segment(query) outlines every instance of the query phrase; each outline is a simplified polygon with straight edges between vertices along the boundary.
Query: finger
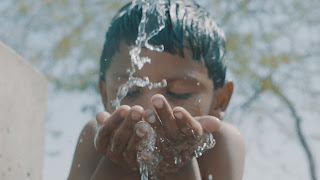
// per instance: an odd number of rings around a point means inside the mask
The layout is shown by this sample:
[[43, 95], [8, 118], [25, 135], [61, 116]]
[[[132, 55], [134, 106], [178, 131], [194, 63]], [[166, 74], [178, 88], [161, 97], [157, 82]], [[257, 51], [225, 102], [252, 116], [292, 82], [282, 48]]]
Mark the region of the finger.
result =
[[109, 114], [102, 113], [97, 115], [97, 121], [101, 121], [98, 123], [102, 122], [102, 126], [99, 129], [95, 137], [94, 144], [96, 148], [100, 153], [105, 154], [106, 154], [106, 150], [111, 138], [111, 136], [115, 129], [117, 129], [120, 125], [128, 111], [129, 111], [130, 107], [125, 105], [120, 107], [116, 110], [108, 117], [106, 116]]
[[[99, 113], [96, 118], [100, 125], [100, 123], [100, 122], [102, 123], [101, 125], [103, 126], [102, 128], [108, 129], [112, 129], [113, 130], [120, 125], [122, 121], [125, 117], [129, 111], [130, 109], [130, 107], [126, 105], [122, 105], [124, 106], [121, 106], [113, 112], [110, 116], [106, 118], [105, 115], [108, 115], [104, 113]], [[105, 118], [107, 119], [104, 119]]]
[[195, 121], [196, 119], [201, 125], [205, 132], [210, 133], [215, 131], [219, 129], [221, 125], [221, 121], [216, 117], [212, 116], [198, 116], [200, 117], [195, 117]]
[[115, 157], [118, 157], [123, 151], [127, 145], [131, 136], [133, 132], [134, 126], [138, 121], [141, 121], [144, 111], [142, 107], [140, 106], [133, 106], [126, 117], [122, 124], [121, 124], [119, 128], [115, 133], [111, 144], [112, 144], [111, 150], [113, 151]]
[[173, 113], [176, 119], [178, 127], [179, 127], [181, 132], [187, 136], [195, 138], [200, 136], [203, 135], [203, 129], [200, 123], [192, 117], [190, 113], [183, 108], [181, 107], [176, 107], [173, 109]]
[[137, 154], [138, 146], [141, 142], [142, 141], [147, 138], [147, 137], [152, 131], [151, 127], [147, 122], [143, 121], [140, 121], [136, 123], [134, 130], [133, 135], [130, 139], [126, 149], [125, 158], [127, 161], [128, 162], [134, 162], [136, 163]]
[[[144, 120], [149, 123], [149, 124], [152, 128], [154, 130], [158, 133], [160, 133], [163, 134], [164, 132], [161, 124], [159, 119], [156, 115], [156, 114], [153, 110], [149, 109], [145, 110], [143, 117]], [[160, 131], [158, 132], [158, 130], [161, 130], [161, 133]]]
[[105, 110], [104, 112], [100, 112], [96, 115], [96, 119], [100, 126], [102, 126], [104, 121], [108, 119], [107, 118], [111, 115], [107, 112]]
[[160, 120], [167, 134], [171, 139], [175, 140], [179, 138], [180, 132], [175, 119], [173, 115], [172, 110], [169, 104], [163, 95], [157, 94], [151, 98], [151, 100], [154, 106], [156, 112]]
[[146, 111], [145, 109], [144, 116], [144, 121], [145, 119], [148, 123], [149, 122], [150, 125], [154, 125], [156, 124], [156, 120], [157, 120], [154, 112], [152, 111], [154, 110], [148, 109]]

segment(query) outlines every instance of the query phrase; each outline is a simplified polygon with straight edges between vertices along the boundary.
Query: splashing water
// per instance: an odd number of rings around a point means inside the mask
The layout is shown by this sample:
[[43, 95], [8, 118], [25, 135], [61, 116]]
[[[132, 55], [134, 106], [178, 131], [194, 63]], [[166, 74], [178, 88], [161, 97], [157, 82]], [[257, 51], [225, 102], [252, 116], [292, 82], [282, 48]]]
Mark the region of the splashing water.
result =
[[141, 121], [137, 123], [143, 123], [151, 129], [151, 133], [149, 133], [145, 139], [138, 145], [137, 160], [140, 165], [140, 169], [141, 179], [143, 180], [147, 180], [149, 175], [149, 171], [155, 169], [158, 163], [159, 159], [158, 157], [154, 155], [155, 145], [156, 141], [155, 136], [156, 136], [155, 132], [147, 122]]
[[[150, 81], [148, 77], [138, 78], [140, 77], [133, 77], [136, 71], [136, 67], [141, 70], [145, 64], [150, 64], [152, 60], [148, 57], [140, 57], [141, 49], [146, 48], [153, 51], [161, 52], [165, 49], [163, 45], [156, 46], [148, 43], [149, 40], [160, 32], [165, 26], [165, 22], [166, 18], [165, 14], [166, 10], [166, 2], [162, 0], [132, 0], [131, 10], [135, 5], [141, 6], [142, 10], [142, 15], [140, 23], [138, 29], [138, 34], [137, 38], [135, 42], [135, 46], [131, 47], [129, 52], [131, 59], [131, 69], [128, 69], [129, 77], [127, 82], [121, 85], [118, 89], [117, 95], [116, 99], [111, 103], [116, 109], [120, 107], [120, 104], [122, 100], [127, 94], [130, 88], [134, 86], [143, 87], [148, 87], [149, 89], [166, 87], [167, 83], [165, 79], [160, 82], [155, 83]], [[137, 160], [140, 165], [141, 180], [148, 180], [148, 172], [157, 165], [158, 157], [154, 157], [152, 163], [145, 163], [146, 158], [154, 156], [153, 152], [155, 148], [155, 135], [154, 131], [152, 130], [154, 132], [140, 143], [138, 147]]]
[[[145, 64], [150, 64], [152, 60], [148, 57], [141, 57], [140, 55], [142, 47], [153, 51], [160, 52], [164, 50], [164, 45], [152, 45], [148, 43], [149, 40], [160, 32], [165, 26], [166, 17], [165, 14], [167, 10], [167, 2], [164, 0], [132, 0], [132, 8], [135, 6], [140, 6], [142, 10], [142, 15], [138, 30], [138, 35], [134, 46], [130, 47], [129, 53], [131, 58], [131, 69], [126, 69], [129, 76], [128, 80], [118, 88], [116, 99], [112, 101], [112, 104], [116, 109], [120, 107], [121, 102], [128, 92], [133, 86], [142, 87], [148, 87], [149, 89], [156, 88], [162, 88], [167, 86], [167, 82], [164, 78], [161, 82], [151, 82], [148, 77], [139, 78], [134, 76], [136, 69], [141, 70]], [[156, 134], [150, 126], [153, 132], [138, 145], [137, 161], [140, 165], [141, 180], [147, 180], [149, 176], [153, 174], [158, 163], [161, 158], [159, 153], [154, 153], [155, 148]], [[196, 157], [200, 157], [203, 153], [205, 151], [211, 148], [216, 144], [211, 134], [206, 134], [205, 138], [201, 141], [202, 145], [195, 148], [194, 153]], [[175, 164], [181, 164], [181, 155], [177, 152], [175, 155], [174, 160]], [[151, 162], [147, 160], [152, 158]], [[200, 83], [196, 84], [200, 86]], [[151, 177], [152, 179], [157, 177]]]
[[205, 151], [214, 147], [216, 143], [215, 139], [214, 139], [212, 134], [210, 133], [206, 133], [204, 138], [202, 139], [202, 143], [201, 143], [202, 145], [197, 146], [197, 147], [194, 151], [195, 157], [197, 158], [201, 156]]
[[166, 2], [162, 0], [133, 0], [131, 6], [133, 7], [137, 5], [142, 7], [142, 15], [140, 23], [138, 29], [138, 34], [137, 38], [135, 42], [135, 46], [131, 47], [129, 53], [131, 57], [131, 64], [132, 68], [128, 69], [129, 77], [127, 82], [123, 84], [118, 88], [117, 97], [112, 103], [113, 107], [119, 108], [122, 100], [127, 94], [129, 89], [134, 86], [143, 87], [148, 87], [149, 89], [162, 87], [166, 87], [167, 83], [164, 78], [161, 82], [155, 83], [150, 81], [148, 77], [139, 78], [133, 76], [136, 71], [136, 66], [140, 71], [145, 64], [150, 64], [152, 60], [148, 57], [141, 57], [140, 54], [142, 48], [146, 48], [153, 51], [161, 52], [165, 49], [163, 45], [156, 46], [148, 43], [149, 40], [160, 32], [165, 26], [165, 22], [166, 18], [165, 14], [166, 10]]
[[179, 156], [175, 156], [174, 159], [174, 163], [177, 164], [178, 164], [182, 163], [182, 159], [181, 155], [177, 155]]
[[208, 179], [209, 180], [213, 180], [212, 174], [209, 174]]

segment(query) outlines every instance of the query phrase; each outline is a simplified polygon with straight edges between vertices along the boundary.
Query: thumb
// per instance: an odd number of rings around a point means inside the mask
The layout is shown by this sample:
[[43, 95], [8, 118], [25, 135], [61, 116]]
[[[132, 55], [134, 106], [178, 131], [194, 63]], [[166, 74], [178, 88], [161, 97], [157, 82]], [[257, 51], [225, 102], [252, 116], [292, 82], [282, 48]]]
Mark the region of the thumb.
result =
[[200, 123], [202, 127], [205, 131], [205, 132], [210, 133], [211, 133], [219, 129], [221, 125], [221, 120], [216, 117], [212, 116], [202, 116], [198, 117], [195, 117], [196, 120]]

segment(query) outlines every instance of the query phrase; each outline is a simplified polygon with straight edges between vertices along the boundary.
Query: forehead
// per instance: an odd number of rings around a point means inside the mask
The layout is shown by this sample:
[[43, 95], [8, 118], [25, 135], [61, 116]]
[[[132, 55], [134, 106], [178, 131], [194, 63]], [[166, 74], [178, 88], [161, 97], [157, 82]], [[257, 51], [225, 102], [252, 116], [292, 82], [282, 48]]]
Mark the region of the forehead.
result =
[[[137, 70], [134, 76], [141, 77], [148, 76], [151, 81], [161, 81], [162, 79], [173, 80], [177, 79], [190, 80], [196, 80], [203, 83], [209, 83], [214, 81], [208, 77], [208, 71], [203, 61], [198, 62], [192, 59], [192, 55], [190, 51], [185, 50], [185, 57], [183, 57], [166, 52], [159, 52], [151, 51], [146, 49], [142, 49], [140, 56], [148, 56], [151, 60], [151, 64], [145, 64], [141, 70]], [[127, 69], [131, 69], [131, 59], [129, 53], [129, 48], [126, 44], [121, 44], [120, 48], [120, 52], [117, 52], [114, 56], [111, 65], [107, 71], [106, 76], [107, 81], [114, 81], [120, 78], [124, 77], [128, 77]]]

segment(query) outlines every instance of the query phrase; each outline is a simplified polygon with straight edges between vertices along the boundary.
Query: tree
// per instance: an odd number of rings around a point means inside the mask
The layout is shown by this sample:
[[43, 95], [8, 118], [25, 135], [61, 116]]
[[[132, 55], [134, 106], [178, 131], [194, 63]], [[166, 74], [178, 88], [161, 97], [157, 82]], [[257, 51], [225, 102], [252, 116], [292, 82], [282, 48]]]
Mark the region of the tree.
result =
[[[198, 0], [216, 19], [226, 32], [228, 53], [226, 57], [226, 61], [230, 69], [229, 74], [236, 82], [236, 94], [231, 103], [228, 119], [232, 123], [237, 125], [243, 133], [247, 142], [248, 154], [245, 179], [262, 179], [258, 174], [266, 174], [264, 178], [269, 179], [274, 176], [293, 179], [305, 179], [309, 165], [309, 175], [313, 180], [317, 179], [315, 165], [320, 163], [320, 158], [311, 154], [320, 150], [320, 146], [315, 145], [319, 136], [312, 125], [319, 118], [320, 112], [317, 108], [320, 100], [319, 72], [320, 64], [318, 60], [320, 56], [320, 15], [318, 11], [320, 7], [320, 1], [308, 0], [257, 1], [245, 0], [240, 1], [224, 0]], [[55, 1], [43, 0], [17, 0], [11, 1], [7, 0], [0, 3], [0, 39], [11, 46], [45, 74], [55, 88], [64, 91], [81, 91], [98, 93], [96, 84], [98, 79], [98, 63], [104, 39], [105, 32], [112, 17], [118, 9], [128, 1], [78, 0], [59, 0]], [[95, 114], [95, 105], [85, 106], [92, 109]], [[294, 163], [300, 164], [299, 169], [295, 168]], [[265, 142], [276, 147], [265, 146]]]

